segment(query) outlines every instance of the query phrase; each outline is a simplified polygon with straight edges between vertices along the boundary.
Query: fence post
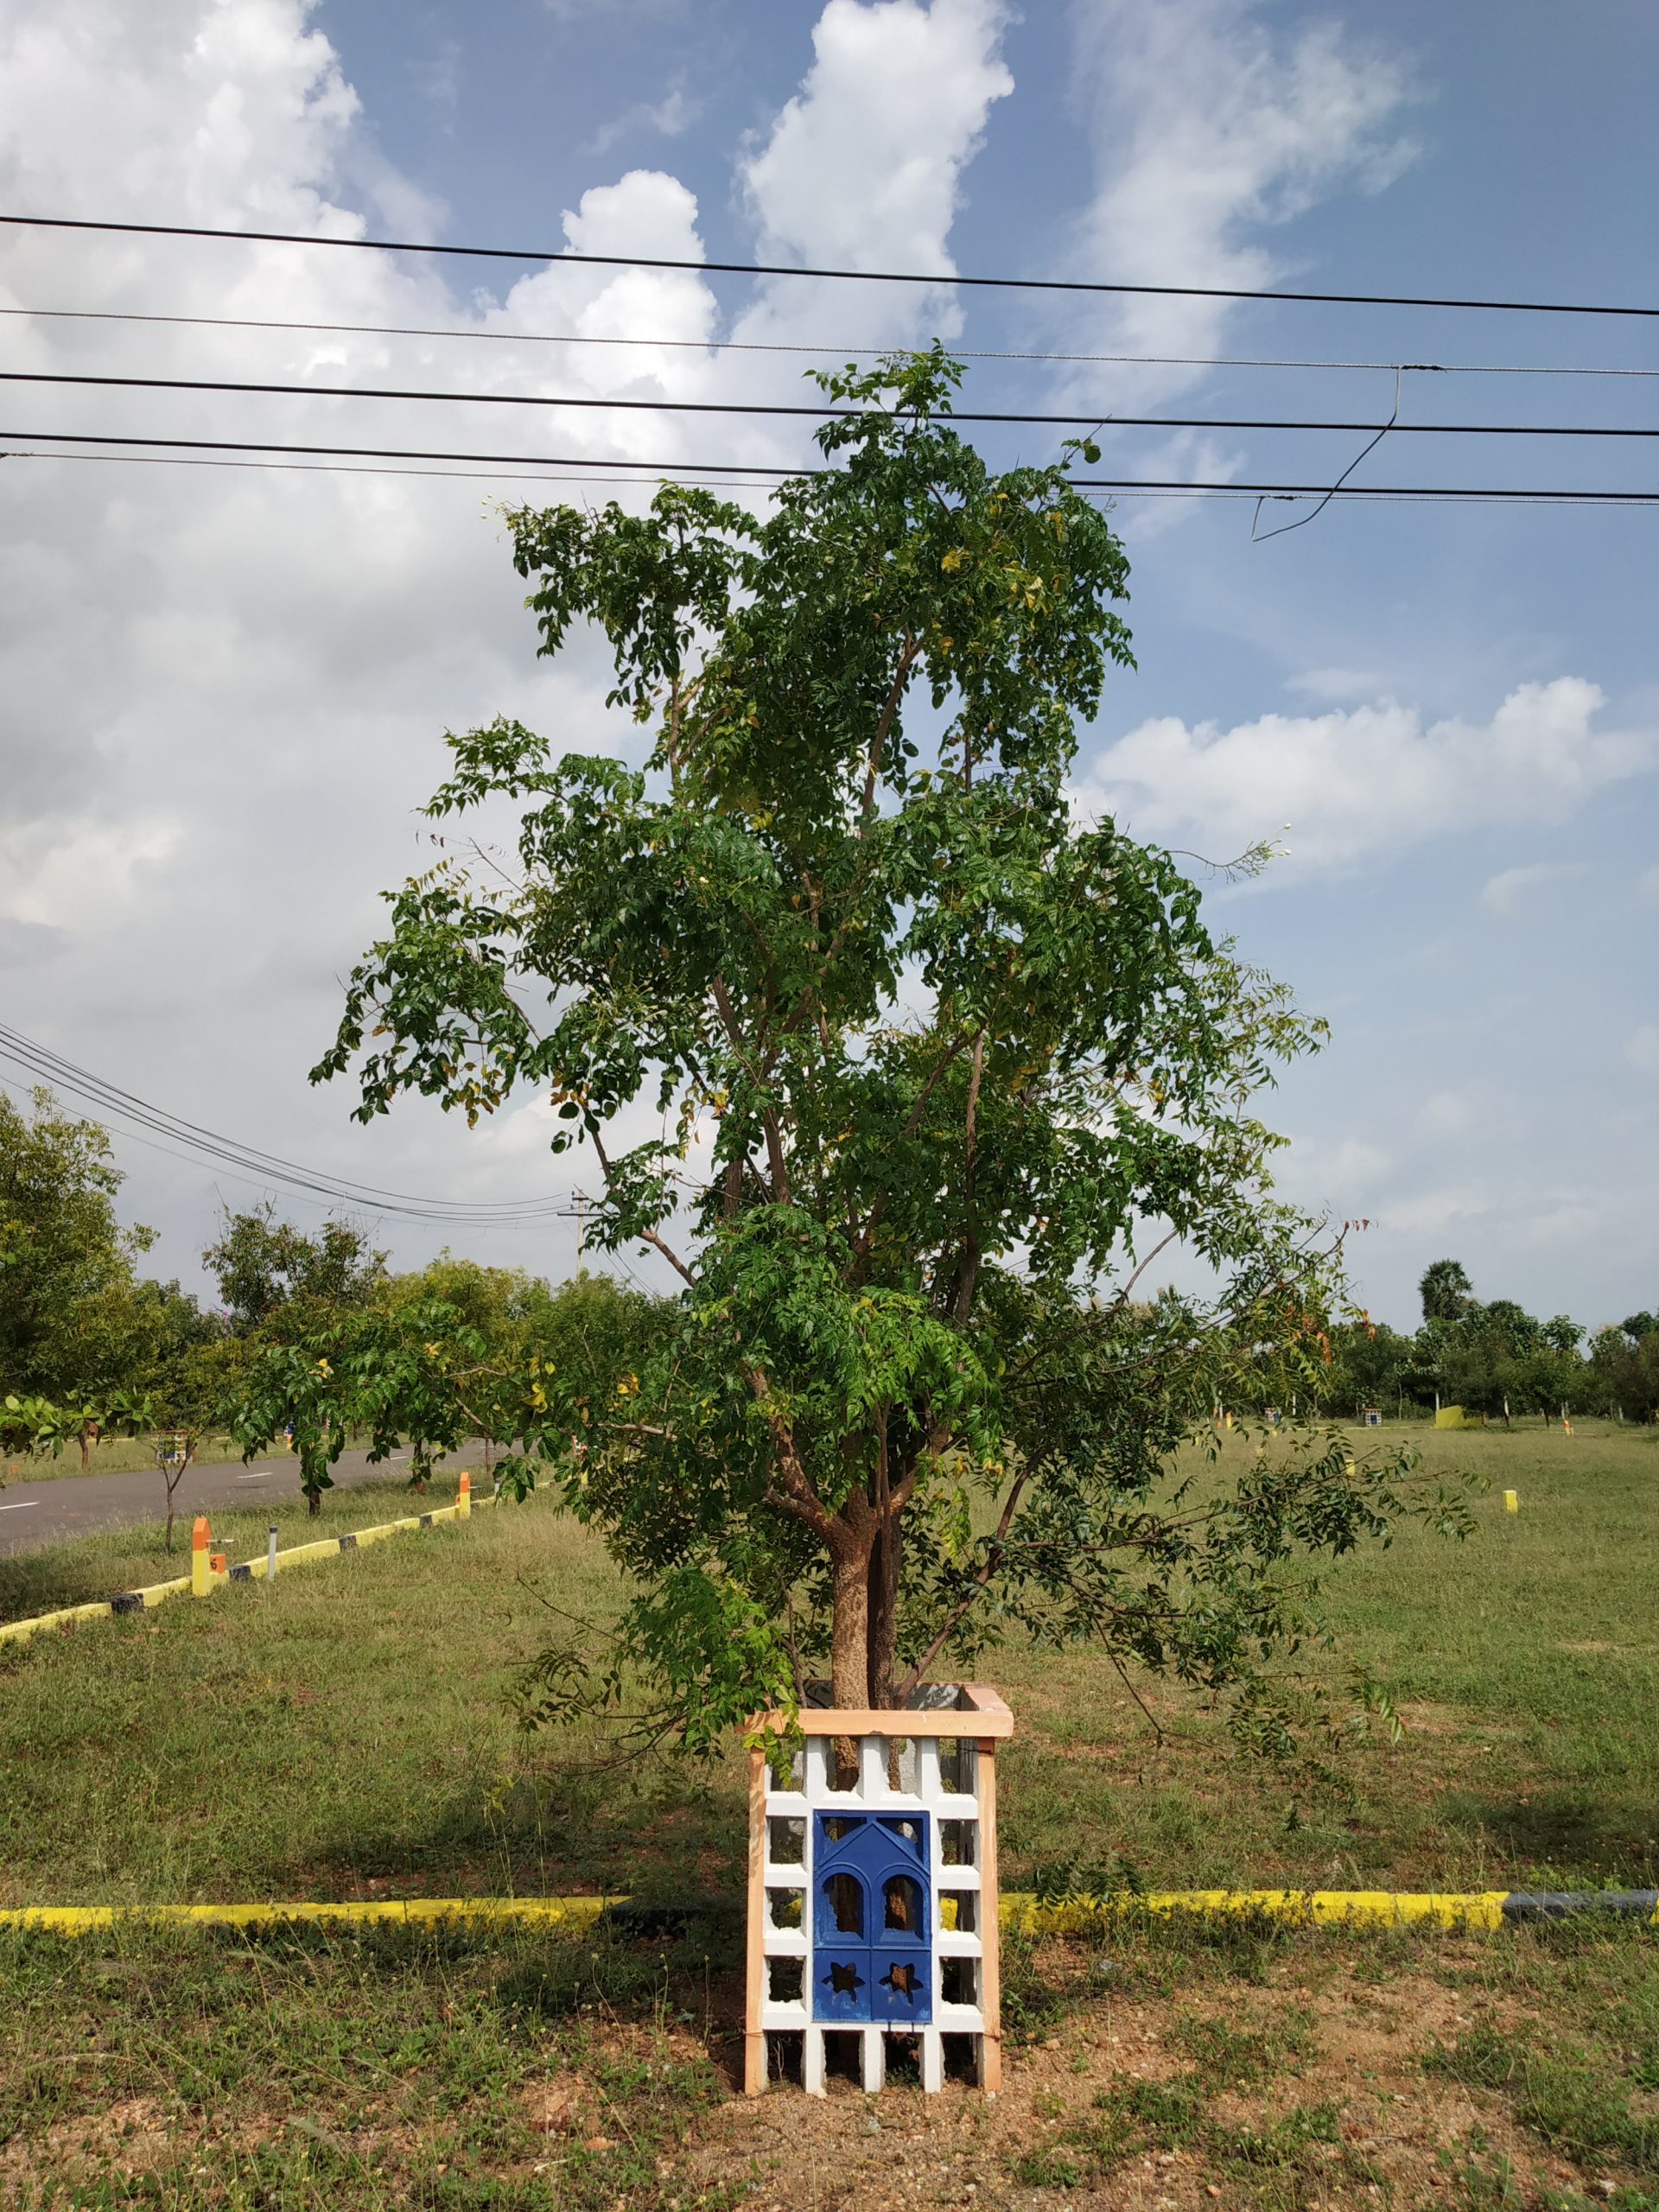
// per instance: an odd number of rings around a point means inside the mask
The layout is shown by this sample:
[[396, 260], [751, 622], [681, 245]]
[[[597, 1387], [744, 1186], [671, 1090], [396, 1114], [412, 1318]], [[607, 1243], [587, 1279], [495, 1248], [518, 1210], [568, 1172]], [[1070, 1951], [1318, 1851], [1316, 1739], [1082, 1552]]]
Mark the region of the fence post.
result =
[[209, 1523], [207, 1516], [200, 1515], [194, 1519], [192, 1535], [191, 1591], [192, 1597], [201, 1598], [207, 1596], [211, 1590], [210, 1542]]
[[273, 1584], [277, 1569], [276, 1560], [278, 1529], [276, 1524], [270, 1524], [268, 1529], [267, 1559], [267, 1585]]

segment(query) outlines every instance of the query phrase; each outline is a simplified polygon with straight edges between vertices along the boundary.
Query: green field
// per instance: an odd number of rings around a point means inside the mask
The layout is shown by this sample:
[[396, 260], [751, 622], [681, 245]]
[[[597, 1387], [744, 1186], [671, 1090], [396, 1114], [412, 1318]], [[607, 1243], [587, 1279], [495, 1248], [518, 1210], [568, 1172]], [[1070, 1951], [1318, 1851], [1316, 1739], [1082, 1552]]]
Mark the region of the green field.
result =
[[[1115, 1929], [1098, 1941], [1013, 1946], [1008, 1978], [1013, 2074], [993, 2115], [965, 2091], [932, 2105], [898, 2090], [868, 2140], [856, 2103], [728, 2100], [738, 1992], [730, 1914], [652, 1944], [501, 1929], [443, 1934], [0, 1937], [0, 2196], [3, 2205], [578, 2207], [1126, 2204], [1227, 2205], [1659, 2206], [1659, 1943], [1643, 1929], [1363, 1939], [1326, 1932]], [[508, 1697], [516, 1668], [560, 1626], [547, 1603], [601, 1620], [618, 1596], [609, 1563], [549, 1499], [533, 1499], [257, 1585], [0, 1649], [0, 1903], [620, 1891], [652, 1897], [736, 1894], [744, 1841], [738, 1764], [609, 1771], [594, 1736], [522, 1737]], [[1009, 1695], [1019, 1728], [1000, 1765], [1005, 1881], [1069, 1865], [1166, 1886], [1262, 1884], [1458, 1888], [1655, 1884], [1656, 1661], [1649, 1584], [1659, 1516], [1659, 1437], [1580, 1430], [1412, 1435], [1436, 1464], [1472, 1465], [1491, 1482], [1466, 1547], [1410, 1535], [1332, 1576], [1329, 1610], [1345, 1642], [1391, 1681], [1408, 1726], [1402, 1744], [1371, 1737], [1350, 1758], [1350, 1797], [1293, 1798], [1186, 1698], [1140, 1681], [1162, 1740], [1126, 1686], [1099, 1661], [1006, 1649], [980, 1669]], [[0, 1561], [0, 1613], [12, 1617], [164, 1574], [153, 1529]], [[407, 1487], [394, 1482], [327, 1497], [329, 1532], [406, 1512]], [[234, 1554], [260, 1549], [271, 1502], [214, 1528]], [[284, 1542], [314, 1532], [297, 1500], [280, 1509]]]

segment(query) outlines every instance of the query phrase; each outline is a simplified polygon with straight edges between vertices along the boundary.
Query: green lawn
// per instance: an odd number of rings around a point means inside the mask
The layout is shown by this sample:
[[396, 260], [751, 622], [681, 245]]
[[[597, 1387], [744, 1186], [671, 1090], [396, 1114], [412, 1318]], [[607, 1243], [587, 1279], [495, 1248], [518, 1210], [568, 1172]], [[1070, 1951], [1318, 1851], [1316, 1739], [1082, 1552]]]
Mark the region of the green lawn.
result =
[[[874, 2133], [849, 2083], [810, 2110], [798, 2094], [731, 2099], [740, 1989], [734, 1914], [652, 1942], [500, 1927], [430, 1931], [123, 1932], [73, 1942], [0, 1933], [0, 2203], [9, 2207], [544, 2212], [788, 2208], [1147, 2206], [1491, 2208], [1493, 2212], [1659, 2212], [1659, 1940], [1642, 1927], [1522, 1930], [1484, 1937], [1119, 1924], [1089, 1940], [1009, 1944], [1006, 1980], [1010, 2074], [995, 2110], [958, 2088], [935, 2102], [895, 2088]], [[654, 1896], [736, 1895], [744, 1841], [738, 1764], [616, 1774], [592, 1735], [521, 1738], [508, 1697], [514, 1669], [560, 1625], [545, 1604], [602, 1618], [618, 1593], [604, 1555], [544, 1498], [251, 1586], [0, 1650], [0, 1902], [624, 1890]], [[1212, 1718], [1143, 1681], [1163, 1742], [1109, 1668], [1008, 1649], [982, 1670], [1007, 1692], [1020, 1726], [1000, 1770], [1006, 1879], [1059, 1864], [1135, 1870], [1147, 1882], [1480, 1886], [1653, 1882], [1655, 1658], [1649, 1598], [1659, 1439], [1580, 1432], [1413, 1436], [1440, 1464], [1477, 1464], [1492, 1483], [1468, 1548], [1411, 1536], [1332, 1578], [1332, 1616], [1401, 1698], [1409, 1732], [1354, 1755], [1352, 1802], [1299, 1802], [1230, 1751]], [[0, 1609], [12, 1614], [164, 1573], [154, 1530], [0, 1562]], [[410, 1501], [399, 1482], [327, 1498], [327, 1531], [397, 1516]], [[264, 1501], [214, 1533], [254, 1552], [268, 1519]], [[283, 1506], [284, 1542], [309, 1533], [302, 1510]]]
[[[0, 1486], [108, 1472], [156, 1471], [158, 1485], [162, 1481], [152, 1440], [148, 1437], [115, 1437], [102, 1439], [88, 1446], [86, 1462], [83, 1467], [79, 1444], [71, 1443], [57, 1454], [0, 1454]], [[241, 1448], [226, 1434], [204, 1436], [194, 1456], [198, 1465], [239, 1460]]]
[[[0, 1902], [591, 1890], [709, 1892], [733, 1881], [741, 1851], [741, 1789], [735, 1757], [706, 1771], [669, 1763], [628, 1776], [598, 1770], [589, 1737], [523, 1738], [508, 1700], [516, 1669], [564, 1624], [548, 1605], [602, 1619], [618, 1588], [604, 1554], [542, 1497], [259, 1584], [0, 1649]], [[1160, 1742], [1127, 1686], [1096, 1658], [1005, 1649], [981, 1669], [1006, 1690], [1020, 1726], [1002, 1762], [1002, 1843], [1010, 1870], [1125, 1867], [1150, 1886], [1263, 1884], [1454, 1888], [1656, 1883], [1659, 1755], [1651, 1723], [1659, 1672], [1649, 1586], [1659, 1520], [1659, 1441], [1651, 1432], [1438, 1435], [1418, 1428], [1414, 1439], [1446, 1464], [1476, 1462], [1493, 1483], [1467, 1547], [1413, 1535], [1347, 1563], [1331, 1579], [1331, 1612], [1347, 1644], [1392, 1681], [1408, 1726], [1397, 1747], [1375, 1736], [1349, 1759], [1352, 1798], [1290, 1798], [1276, 1777], [1233, 1753], [1217, 1719], [1182, 1694], [1136, 1684], [1165, 1732]], [[154, 1532], [136, 1531], [0, 1562], [0, 1615], [13, 1618], [168, 1573]], [[325, 1532], [406, 1513], [409, 1491], [397, 1482], [327, 1495]], [[270, 1505], [215, 1525], [234, 1557], [261, 1549]], [[276, 1502], [284, 1543], [315, 1532], [296, 1502]], [[1503, 1511], [1503, 1487], [1521, 1491], [1520, 1514]]]

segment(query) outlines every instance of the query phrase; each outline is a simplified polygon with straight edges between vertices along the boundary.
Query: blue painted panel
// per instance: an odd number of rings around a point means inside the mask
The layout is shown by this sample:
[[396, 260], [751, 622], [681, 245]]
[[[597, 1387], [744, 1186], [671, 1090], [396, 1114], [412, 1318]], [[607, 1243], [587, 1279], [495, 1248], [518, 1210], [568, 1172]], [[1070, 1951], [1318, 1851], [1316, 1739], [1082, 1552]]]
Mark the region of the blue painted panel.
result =
[[869, 2022], [926, 2025], [931, 2019], [932, 1924], [927, 1813], [898, 1815], [817, 1810], [813, 1814], [812, 2018], [826, 2024]]

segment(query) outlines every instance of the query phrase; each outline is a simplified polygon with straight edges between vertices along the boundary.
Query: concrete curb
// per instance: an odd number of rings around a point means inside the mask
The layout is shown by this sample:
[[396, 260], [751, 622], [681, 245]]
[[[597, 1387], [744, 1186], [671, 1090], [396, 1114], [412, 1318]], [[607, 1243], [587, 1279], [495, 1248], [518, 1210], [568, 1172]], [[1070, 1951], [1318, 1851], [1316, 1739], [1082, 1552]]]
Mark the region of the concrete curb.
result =
[[[466, 1501], [429, 1510], [423, 1513], [276, 1551], [275, 1559], [276, 1571], [350, 1553], [397, 1534], [428, 1528], [440, 1522], [467, 1518], [472, 1512], [496, 1505], [496, 1495], [469, 1497]], [[152, 1586], [121, 1592], [106, 1600], [92, 1601], [0, 1625], [0, 1643], [25, 1641], [42, 1630], [67, 1628], [87, 1621], [118, 1617], [156, 1606], [168, 1598], [194, 1590], [194, 1575], [187, 1575]], [[265, 1554], [254, 1559], [211, 1571], [200, 1596], [220, 1584], [266, 1580], [270, 1560]]]
[[[1170, 1891], [1046, 1898], [1027, 1892], [1004, 1892], [1000, 1901], [999, 1923], [1007, 1931], [1035, 1934], [1078, 1932], [1137, 1916], [1271, 1919], [1301, 1926], [1371, 1927], [1425, 1926], [1491, 1931], [1523, 1921], [1580, 1917], [1637, 1919], [1659, 1926], [1659, 1891], [1446, 1893], [1262, 1890]], [[131, 1905], [28, 1906], [0, 1910], [0, 1928], [76, 1936], [126, 1925], [258, 1927], [321, 1923], [423, 1925], [451, 1922], [514, 1922], [575, 1929], [589, 1928], [601, 1918], [624, 1931], [677, 1932], [695, 1917], [742, 1909], [737, 1897], [636, 1904], [625, 1897], [570, 1897]]]

